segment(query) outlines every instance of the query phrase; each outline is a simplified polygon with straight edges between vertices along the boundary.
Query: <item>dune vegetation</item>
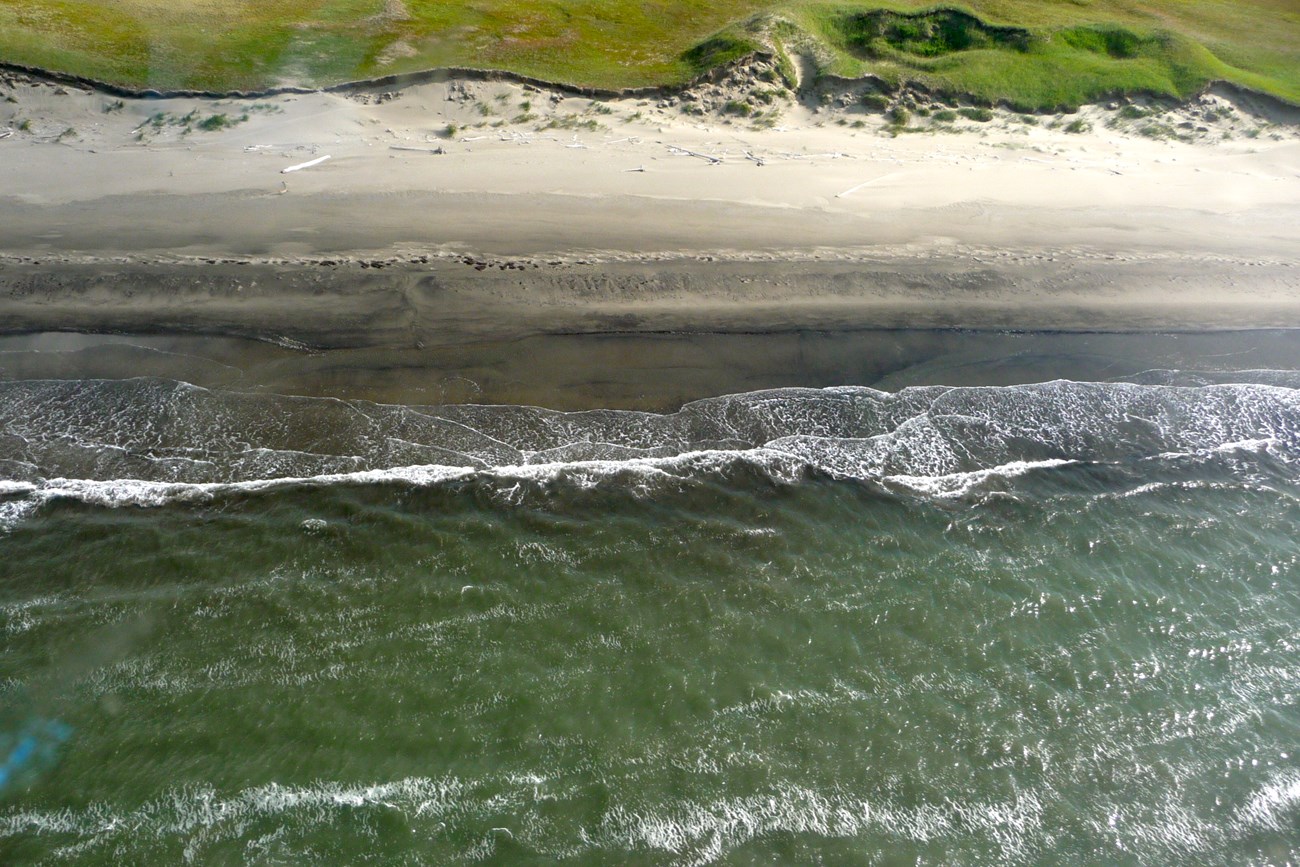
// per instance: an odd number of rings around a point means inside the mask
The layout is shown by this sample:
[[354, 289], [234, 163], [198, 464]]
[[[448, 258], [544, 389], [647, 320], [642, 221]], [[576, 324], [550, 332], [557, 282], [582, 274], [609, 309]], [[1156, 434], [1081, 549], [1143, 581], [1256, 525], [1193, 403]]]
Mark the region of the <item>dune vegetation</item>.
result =
[[249, 90], [288, 84], [314, 86], [438, 67], [492, 68], [570, 84], [610, 89], [675, 84], [758, 49], [780, 55], [790, 73], [879, 76], [1030, 108], [1079, 104], [1112, 93], [1142, 91], [1183, 97], [1220, 78], [1300, 104], [1300, 9], [1293, 0], [981, 0], [951, 6], [900, 0], [881, 3], [736, 0], [545, 0], [241, 0], [0, 0], [0, 59], [145, 89]]

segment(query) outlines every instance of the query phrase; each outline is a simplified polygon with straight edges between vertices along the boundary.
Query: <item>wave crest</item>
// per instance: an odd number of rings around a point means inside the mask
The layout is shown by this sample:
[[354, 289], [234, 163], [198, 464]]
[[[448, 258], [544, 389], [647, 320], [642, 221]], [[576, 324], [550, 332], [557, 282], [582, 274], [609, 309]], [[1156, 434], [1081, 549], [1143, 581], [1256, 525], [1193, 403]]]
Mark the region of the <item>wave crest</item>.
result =
[[1060, 381], [1013, 387], [921, 387], [890, 393], [863, 387], [771, 390], [699, 400], [668, 414], [606, 410], [563, 412], [523, 406], [397, 406], [356, 401], [217, 391], [164, 379], [26, 382], [0, 383], [0, 526], [21, 522], [38, 503], [66, 497], [101, 506], [145, 506], [200, 501], [231, 491], [260, 491], [284, 486], [387, 483], [430, 485], [471, 478], [505, 482], [562, 480], [582, 487], [614, 481], [652, 487], [655, 479], [683, 480], [743, 463], [778, 481], [796, 481], [808, 472], [875, 483], [927, 496], [960, 497], [991, 481], [1082, 462], [1121, 462], [1175, 455], [1241, 452], [1236, 444], [1268, 442], [1270, 454], [1290, 456], [1300, 442], [1300, 390], [1273, 385], [1180, 386]]

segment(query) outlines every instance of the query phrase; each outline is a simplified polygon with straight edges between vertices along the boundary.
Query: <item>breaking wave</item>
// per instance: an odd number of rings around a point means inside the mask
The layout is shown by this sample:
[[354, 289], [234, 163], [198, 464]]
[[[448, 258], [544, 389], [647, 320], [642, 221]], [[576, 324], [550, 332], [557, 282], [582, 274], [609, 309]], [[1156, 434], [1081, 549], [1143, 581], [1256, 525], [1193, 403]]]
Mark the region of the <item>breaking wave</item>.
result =
[[227, 494], [301, 486], [400, 484], [423, 486], [469, 480], [491, 483], [621, 484], [652, 493], [657, 482], [683, 483], [743, 465], [787, 484], [811, 474], [874, 483], [888, 489], [928, 497], [955, 498], [1025, 474], [1085, 463], [1118, 463], [1261, 450], [1289, 464], [1300, 448], [1300, 391], [1279, 385], [1229, 384], [1190, 386], [1059, 381], [1012, 387], [918, 387], [890, 393], [864, 387], [771, 390], [699, 400], [668, 414], [606, 410], [563, 412], [523, 406], [410, 406], [211, 390], [170, 380], [27, 381], [0, 384], [0, 527], [14, 527], [45, 503], [64, 498], [107, 507], [199, 502]]

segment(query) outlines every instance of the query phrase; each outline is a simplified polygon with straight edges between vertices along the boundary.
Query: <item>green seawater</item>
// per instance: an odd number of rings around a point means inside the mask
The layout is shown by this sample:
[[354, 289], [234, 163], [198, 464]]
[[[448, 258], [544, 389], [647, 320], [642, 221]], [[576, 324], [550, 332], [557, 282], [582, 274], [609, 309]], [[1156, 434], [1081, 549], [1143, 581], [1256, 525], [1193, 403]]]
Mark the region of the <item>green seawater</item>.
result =
[[679, 413], [550, 413], [522, 408], [410, 408], [222, 393], [154, 381], [0, 384], [0, 702], [0, 759], [11, 772], [0, 792], [0, 862], [7, 864], [1285, 864], [1300, 858], [1300, 392], [1281, 385], [1052, 384], [1003, 388], [782, 390], [701, 402]]

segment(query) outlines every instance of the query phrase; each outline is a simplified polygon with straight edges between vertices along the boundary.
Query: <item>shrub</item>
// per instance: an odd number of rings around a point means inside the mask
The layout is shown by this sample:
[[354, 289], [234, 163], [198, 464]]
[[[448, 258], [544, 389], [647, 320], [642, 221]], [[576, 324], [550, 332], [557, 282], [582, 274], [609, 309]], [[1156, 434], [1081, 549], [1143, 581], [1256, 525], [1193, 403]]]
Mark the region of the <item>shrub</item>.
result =
[[1167, 125], [1158, 123], [1149, 123], [1142, 127], [1138, 130], [1139, 134], [1149, 138], [1158, 139], [1166, 139], [1176, 136], [1175, 130]]
[[1078, 134], [1088, 132], [1092, 130], [1092, 125], [1083, 119], [1075, 119], [1065, 126], [1064, 131], [1067, 133]]
[[[208, 132], [215, 132], [238, 124], [248, 120], [249, 115], [245, 114], [234, 118], [222, 113], [212, 115], [196, 123], [199, 129]], [[188, 131], [189, 125], [193, 120], [192, 116], [187, 115], [183, 120]]]
[[892, 125], [901, 127], [906, 125], [910, 119], [910, 113], [904, 106], [896, 106], [889, 111], [888, 116]]
[[836, 24], [852, 47], [874, 57], [887, 56], [892, 51], [923, 57], [936, 57], [956, 52], [984, 49], [1001, 48], [1023, 51], [1029, 49], [1030, 33], [1020, 28], [989, 26], [962, 10], [936, 9], [917, 13], [906, 13], [883, 10], [842, 14]]
[[867, 110], [885, 112], [889, 107], [891, 102], [890, 99], [882, 94], [872, 92], [863, 94], [860, 99], [861, 103]]
[[970, 120], [983, 123], [992, 121], [994, 116], [990, 110], [985, 108], [974, 108], [968, 107], [959, 109], [958, 114], [963, 117]]
[[937, 122], [955, 122], [958, 116], [957, 112], [950, 109], [941, 109], [941, 110], [934, 112], [932, 116], [933, 120]]
[[755, 44], [747, 40], [731, 35], [724, 34], [713, 37], [683, 53], [682, 58], [697, 75], [733, 62], [753, 53], [758, 48]]
[[1158, 37], [1143, 37], [1121, 27], [1103, 25], [1078, 27], [1062, 31], [1060, 35], [1064, 42], [1074, 48], [1119, 59], [1129, 59], [1139, 56], [1143, 50], [1158, 44]]

